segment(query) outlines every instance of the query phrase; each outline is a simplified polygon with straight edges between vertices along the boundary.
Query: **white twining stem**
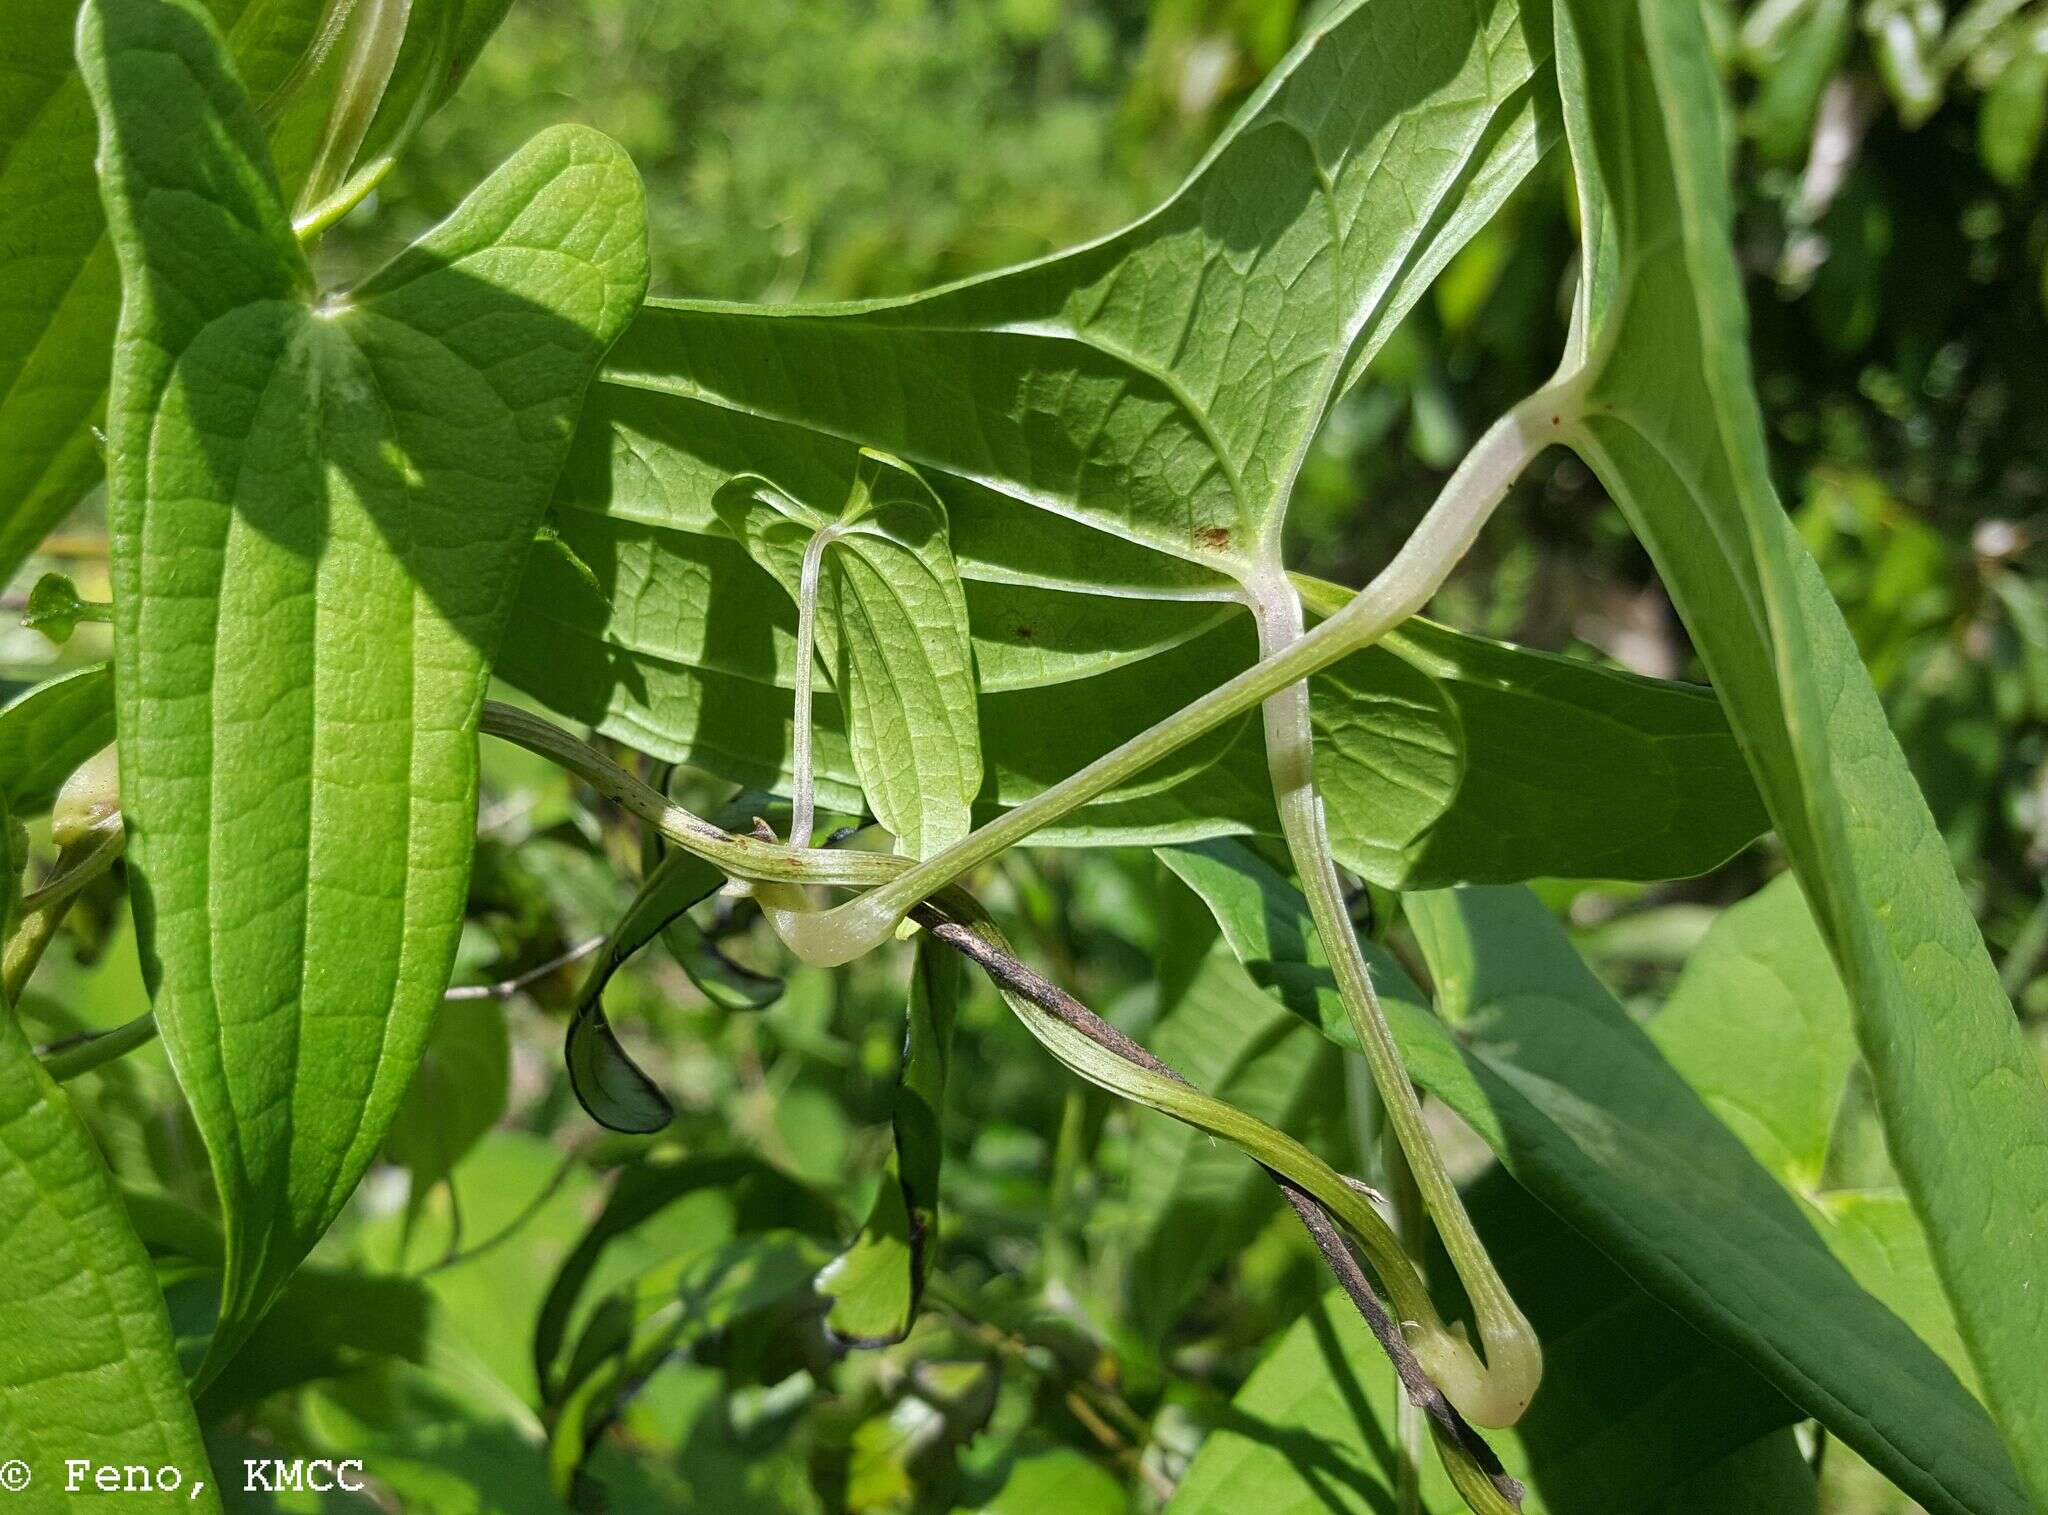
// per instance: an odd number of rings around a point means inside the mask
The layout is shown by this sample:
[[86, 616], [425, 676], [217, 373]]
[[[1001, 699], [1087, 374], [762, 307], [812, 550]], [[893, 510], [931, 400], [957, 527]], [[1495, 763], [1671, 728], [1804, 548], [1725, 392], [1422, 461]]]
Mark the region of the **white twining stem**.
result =
[[813, 702], [817, 597], [824, 550], [842, 534], [836, 526], [819, 529], [806, 546], [800, 572], [795, 680], [792, 812], [789, 839], [792, 845], [808, 847], [814, 827], [815, 789], [813, 746]]
[[1381, 573], [1335, 615], [1229, 681], [882, 887], [835, 907], [776, 924], [783, 941], [803, 960], [823, 967], [842, 964], [887, 942], [910, 909], [958, 877], [1142, 771], [1203, 733], [1336, 660], [1371, 643], [1421, 609], [1448, 575], [1530, 459], [1578, 418], [1583, 388], [1576, 377], [1547, 387], [1524, 400], [1488, 430], [1456, 470], [1414, 533]]
[[[1542, 1373], [1541, 1346], [1492, 1264], [1423, 1121], [1421, 1107], [1385, 1018], [1345, 905], [1320, 792], [1315, 788], [1312, 708], [1306, 678], [1273, 692], [1262, 707], [1269, 765], [1284, 835], [1353, 1029], [1382, 1099], [1388, 1121], [1471, 1301], [1486, 1351], [1486, 1369], [1470, 1382], [1442, 1381], [1442, 1387], [1468, 1418], [1481, 1426], [1513, 1425], [1533, 1397]], [[1576, 391], [1566, 386], [1539, 392], [1500, 419], [1468, 454], [1423, 522], [1374, 581], [1319, 630], [1346, 622], [1381, 629], [1420, 611], [1465, 553], [1526, 463], [1576, 414]], [[1278, 567], [1246, 586], [1258, 624], [1263, 667], [1307, 642], [1299, 596]]]
[[[794, 847], [809, 847], [815, 827], [815, 787], [813, 729], [817, 598], [824, 550], [844, 533], [837, 525], [819, 529], [806, 545], [799, 576], [797, 645], [793, 721], [793, 761], [792, 812], [788, 842]], [[763, 883], [756, 886], [754, 894], [772, 928], [800, 959], [812, 929], [808, 923], [820, 916], [801, 886], [787, 883]]]

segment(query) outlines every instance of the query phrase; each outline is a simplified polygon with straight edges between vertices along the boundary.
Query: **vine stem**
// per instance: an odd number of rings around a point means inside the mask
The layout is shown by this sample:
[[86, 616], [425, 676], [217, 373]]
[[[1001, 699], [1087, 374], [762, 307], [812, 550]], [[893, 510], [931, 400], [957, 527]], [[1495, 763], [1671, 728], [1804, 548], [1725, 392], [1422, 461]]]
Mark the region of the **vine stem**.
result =
[[[1518, 1510], [1523, 1490], [1469, 1423], [1441, 1378], [1459, 1375], [1456, 1359], [1470, 1357], [1469, 1349], [1444, 1328], [1397, 1238], [1368, 1202], [1365, 1186], [1335, 1174], [1276, 1132], [1266, 1131], [1273, 1162], [1247, 1150], [1275, 1182], [1395, 1369], [1406, 1402], [1421, 1410], [1438, 1442], [1447, 1468], [1473, 1510]], [[1234, 1141], [1232, 1125], [1248, 1132], [1261, 1124], [1205, 1096], [1169, 1065], [1017, 959], [993, 922], [970, 897], [952, 890], [914, 912], [933, 937], [981, 966], [1028, 1030], [1072, 1072], [1112, 1092]], [[1397, 1323], [1368, 1280], [1326, 1203], [1339, 1211], [1348, 1230], [1363, 1246], [1404, 1318]]]
[[[1399, 1311], [1397, 1363], [1412, 1359], [1423, 1382], [1461, 1412], [1468, 1397], [1483, 1409], [1490, 1401], [1489, 1373], [1459, 1329], [1445, 1326], [1393, 1232], [1373, 1207], [1373, 1192], [1339, 1175], [1295, 1140], [1180, 1081], [1143, 1050], [1016, 959], [993, 922], [960, 890], [946, 890], [938, 903], [921, 902], [913, 908], [920, 923], [984, 968], [1035, 1037], [1073, 1071], [1123, 1098], [1132, 1099], [1242, 1147], [1268, 1169], [1309, 1193], [1359, 1241]], [[481, 728], [556, 761], [678, 843], [721, 866], [777, 881], [865, 885], [902, 877], [916, 865], [904, 856], [785, 847], [727, 833], [672, 802], [602, 754], [539, 716], [487, 702]], [[1474, 1490], [1492, 1489], [1487, 1476], [1460, 1463], [1453, 1477], [1470, 1472]], [[1441, 1445], [1446, 1432], [1433, 1414]], [[1465, 1496], [1499, 1499], [1498, 1492]]]
[[800, 569], [793, 729], [794, 733], [792, 813], [789, 832], [791, 845], [809, 845], [815, 826], [815, 786], [812, 717], [814, 695], [817, 599], [824, 550], [842, 534], [835, 525], [819, 529], [807, 543]]
[[[1309, 686], [1305, 678], [1273, 693], [1262, 705], [1268, 762], [1283, 833], [1356, 1038], [1373, 1077], [1388, 1122], [1469, 1296], [1487, 1353], [1481, 1381], [1446, 1385], [1467, 1415], [1483, 1426], [1513, 1425], [1533, 1398], [1543, 1372], [1540, 1343], [1492, 1264], [1423, 1120], [1421, 1107], [1383, 1012], [1345, 903], [1323, 802], [1315, 783], [1313, 719]], [[1501, 417], [1468, 454], [1433, 509], [1373, 585], [1318, 629], [1324, 633], [1377, 593], [1409, 615], [1420, 610], [1464, 553], [1527, 463], [1576, 411], [1572, 394], [1545, 389]], [[1246, 584], [1257, 624], [1263, 668], [1309, 642], [1300, 596], [1278, 564]]]
[[[394, 72], [411, 12], [411, 0], [366, 0], [376, 13], [355, 18], [359, 27], [314, 165], [293, 216], [293, 232], [302, 244], [309, 244], [360, 204], [382, 183], [438, 103], [436, 83], [445, 76], [454, 42], [454, 6], [443, 8], [422, 86], [391, 140], [377, 156], [347, 173], [369, 130]], [[336, 33], [351, 19], [362, 0], [348, 0], [333, 25]]]
[[[1412, 535], [1372, 582], [1317, 627], [1264, 650], [1259, 662], [1075, 773], [878, 888], [825, 911], [777, 913], [776, 928], [795, 955], [817, 966], [843, 965], [888, 940], [912, 907], [967, 872], [1134, 776], [1197, 737], [1376, 640], [1424, 608], [1532, 457], [1579, 417], [1582, 387], [1575, 377], [1546, 387], [1522, 401], [1490, 428], [1455, 471]], [[1299, 617], [1299, 602], [1281, 571], [1247, 585], [1247, 603], [1279, 605], [1283, 594]]]

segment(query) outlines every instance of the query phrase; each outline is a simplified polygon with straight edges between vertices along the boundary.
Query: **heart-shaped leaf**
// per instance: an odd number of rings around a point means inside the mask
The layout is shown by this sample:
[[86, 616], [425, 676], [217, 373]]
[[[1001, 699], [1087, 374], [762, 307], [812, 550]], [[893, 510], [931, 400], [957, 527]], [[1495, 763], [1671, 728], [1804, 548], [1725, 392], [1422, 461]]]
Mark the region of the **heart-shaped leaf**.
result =
[[645, 288], [644, 218], [636, 175], [615, 145], [580, 128], [545, 132], [471, 195], [450, 219], [357, 289], [325, 297], [315, 290], [264, 141], [211, 19], [188, 0], [90, 0], [80, 27], [80, 59], [102, 126], [103, 195], [124, 284], [108, 429], [121, 772], [144, 964], [167, 1047], [207, 1144], [222, 1202], [227, 1251], [221, 1319], [205, 1372], [217, 1371], [338, 1211], [381, 1144], [422, 1051], [452, 963], [467, 886], [477, 787], [475, 733], [490, 661], [589, 376]]

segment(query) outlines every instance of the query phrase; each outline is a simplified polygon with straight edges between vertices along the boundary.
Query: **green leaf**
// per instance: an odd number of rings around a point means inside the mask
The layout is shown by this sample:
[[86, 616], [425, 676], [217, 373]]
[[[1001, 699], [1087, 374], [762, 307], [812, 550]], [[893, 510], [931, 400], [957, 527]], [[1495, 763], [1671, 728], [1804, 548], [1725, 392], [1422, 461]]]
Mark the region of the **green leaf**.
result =
[[1850, 1005], [1796, 880], [1786, 875], [1717, 918], [1648, 1031], [1667, 1060], [1796, 1200], [1821, 1236], [1863, 1287], [1893, 1309], [1972, 1387], [1976, 1380], [1933, 1266], [1932, 1253], [1902, 1191], [1860, 1180], [1848, 1189], [1831, 1180], [1830, 1152], [1858, 1062]]
[[1048, 1511], [1059, 1511], [1063, 1515], [1128, 1515], [1130, 1498], [1119, 1478], [1073, 1448], [1060, 1447], [1021, 1456], [1007, 1466], [1001, 1486], [985, 1499], [958, 1505], [954, 1515], [1041, 1515]]
[[[1599, 1511], [1611, 1515], [1713, 1508], [1717, 1490], [1756, 1469], [1721, 1469], [1727, 1455], [1787, 1425], [1797, 1414], [1744, 1364], [1638, 1289], [1620, 1270], [1496, 1169], [1469, 1190], [1470, 1211], [1511, 1289], [1545, 1342], [1545, 1384], [1521, 1423], [1490, 1438], [1510, 1473], [1529, 1484], [1525, 1513]], [[1172, 1515], [1219, 1515], [1228, 1510], [1381, 1512], [1392, 1509], [1396, 1484], [1395, 1379], [1383, 1353], [1347, 1300], [1334, 1292], [1283, 1335], [1231, 1404], [1229, 1414], [1206, 1440], [1168, 1508]], [[1798, 1459], [1772, 1470], [1773, 1487], [1787, 1496], [1740, 1507], [1746, 1512], [1790, 1512], [1812, 1503], [1812, 1479]], [[1434, 1456], [1426, 1457], [1422, 1508], [1447, 1515], [1465, 1510]], [[1681, 1486], [1697, 1503], [1664, 1500]], [[1448, 1262], [1439, 1255], [1433, 1274], [1448, 1277]]]
[[595, 1439], [610, 1423], [625, 1398], [688, 1343], [806, 1291], [824, 1255], [818, 1243], [794, 1231], [770, 1230], [740, 1237], [667, 1260], [613, 1295], [596, 1312], [572, 1359], [563, 1396], [554, 1409], [550, 1433], [550, 1469], [555, 1492], [566, 1504], [574, 1498]]
[[806, 551], [822, 551], [817, 579], [817, 655], [841, 695], [851, 759], [867, 803], [909, 856], [926, 857], [967, 835], [983, 769], [975, 707], [976, 683], [966, 605], [950, 544], [945, 507], [915, 472], [885, 454], [861, 452], [850, 496], [836, 515], [792, 499], [759, 476], [735, 478], [712, 501], [721, 521], [799, 606]]
[[2048, 1270], [2048, 1093], [1957, 883], [1948, 852], [1892, 734], [1840, 613], [1774, 495], [1746, 349], [1741, 284], [1734, 258], [1718, 81], [1695, 7], [1574, 3], [1558, 11], [1560, 71], [1586, 229], [1586, 281], [1573, 347], [1587, 361], [1585, 412], [1568, 437], [1621, 505], [1649, 549], [1720, 694], [1847, 986], [1891, 1153], [1922, 1225], [1986, 1396], [2037, 1504], [2048, 1499], [2048, 1293], [2033, 1283]]
[[91, 0], [81, 25], [80, 58], [103, 123], [103, 191], [124, 278], [122, 329], [110, 400], [110, 484], [122, 783], [136, 873], [136, 912], [159, 1025], [210, 1152], [228, 1234], [226, 1294], [209, 1370], [223, 1363], [339, 1209], [378, 1149], [422, 1052], [452, 962], [466, 891], [476, 798], [475, 730], [490, 659], [588, 377], [645, 286], [644, 214], [631, 164], [595, 133], [566, 127], [540, 135], [407, 253], [346, 296], [317, 296], [260, 134], [209, 18], [184, 0]]
[[[87, 1507], [106, 1498], [68, 1499], [61, 1491], [65, 1460], [85, 1457], [97, 1463], [171, 1465], [208, 1488], [191, 1499], [191, 1509], [219, 1511], [220, 1506], [172, 1342], [169, 1323], [153, 1269], [113, 1187], [98, 1150], [67, 1098], [42, 1070], [11, 1008], [0, 1006], [0, 1331], [9, 1345], [0, 1372], [8, 1456], [27, 1462], [34, 1480], [23, 1508], [58, 1511]], [[0, 932], [11, 924], [18, 878], [11, 866], [0, 868]], [[0, 800], [0, 837], [10, 825], [6, 804]]]
[[[1525, 175], [1549, 141], [1547, 35], [1505, 2], [1447, 15], [1431, 0], [1376, 0], [1338, 8], [1281, 64], [1178, 194], [1130, 227], [1075, 251], [909, 299], [792, 309], [654, 303], [620, 344], [592, 401], [556, 500], [560, 531], [602, 590], [542, 554], [532, 561], [503, 672], [556, 709], [664, 758], [788, 791], [795, 615], [718, 523], [714, 502], [736, 477], [767, 478], [781, 497], [817, 508], [849, 496], [864, 447], [905, 458], [944, 504], [973, 639], [985, 781], [978, 814], [1019, 804], [1251, 663], [1256, 649], [1239, 579], [1272, 558], [1280, 515], [1303, 450], [1329, 406], [1445, 263]], [[1457, 800], [1501, 815], [1524, 805], [1531, 773], [1572, 775], [1526, 813], [1559, 818], [1546, 839], [1601, 838], [1583, 864], [1568, 846], [1543, 866], [1663, 877], [1710, 868], [1755, 835], [1740, 778], [1709, 777], [1704, 825], [1616, 847], [1653, 803], [1632, 786], [1696, 777], [1735, 754], [1694, 692], [1652, 701], [1642, 687], [1444, 640], [1417, 664], [1374, 648], [1314, 680], [1323, 710], [1317, 764], [1348, 863], [1386, 883], [1528, 876], [1489, 870], [1480, 849], [1447, 837], [1442, 872], [1422, 839]], [[1039, 837], [1046, 844], [1131, 842], [1277, 829], [1257, 722], [1231, 722]], [[858, 777], [838, 705], [819, 700], [815, 760], [821, 798], [856, 805]], [[1628, 755], [1588, 781], [1577, 705], [1635, 732]], [[1500, 701], [1523, 671], [1543, 691], [1523, 708], [1530, 730], [1501, 745]], [[1484, 665], [1474, 676], [1429, 671], [1446, 660]]]
[[511, 1068], [509, 1039], [502, 1005], [492, 1001], [444, 1006], [430, 1037], [414, 1080], [386, 1135], [385, 1157], [410, 1172], [412, 1202], [451, 1173], [457, 1164], [506, 1113]]
[[414, 1214], [398, 1210], [368, 1218], [356, 1235], [355, 1262], [371, 1272], [413, 1276], [432, 1298], [424, 1344], [426, 1362], [515, 1407], [529, 1422], [541, 1398], [528, 1347], [552, 1271], [573, 1251], [601, 1197], [601, 1186], [582, 1162], [529, 1133], [493, 1129], [481, 1139], [449, 1178]]
[[[0, 245], [9, 251], [0, 261], [0, 583], [10, 579], [22, 561], [98, 479], [103, 464], [91, 427], [101, 415], [120, 298], [117, 270], [95, 186], [96, 129], [93, 110], [73, 56], [78, 0], [13, 0], [0, 39]], [[319, 26], [324, 0], [207, 0], [239, 73], [256, 99], [264, 99], [285, 82]], [[322, 104], [304, 91], [273, 128], [288, 180], [309, 155]]]
[[713, 865], [682, 849], [673, 849], [660, 858], [613, 929], [586, 976], [565, 1038], [565, 1059], [572, 1091], [589, 1116], [611, 1130], [645, 1134], [663, 1129], [673, 1117], [673, 1108], [653, 1080], [632, 1060], [618, 1040], [603, 1010], [603, 992], [620, 967], [648, 942], [718, 888], [723, 877]]
[[[1706, 691], [1507, 646], [1412, 619], [1385, 643], [1345, 659], [1312, 679], [1320, 776], [1342, 862], [1378, 882], [1409, 887], [1547, 876], [1664, 878], [1705, 872], [1754, 839], [1766, 819], [1719, 706]], [[567, 510], [562, 530], [604, 586], [595, 591], [553, 554], [534, 554], [500, 671], [559, 710], [658, 756], [786, 794], [792, 783], [795, 610], [730, 542]], [[980, 690], [978, 728], [988, 767], [976, 818], [1019, 804], [1251, 664], [1257, 653], [1248, 621], [1217, 619], [1216, 606], [1068, 595], [1066, 605], [1039, 605], [969, 578], [965, 582]], [[1258, 723], [1239, 719], [1186, 746], [1146, 773], [1035, 837], [1045, 845], [1106, 845], [1278, 830]], [[857, 812], [863, 801], [838, 702], [821, 693], [814, 706], [814, 767], [821, 803]], [[1310, 586], [1320, 605], [1335, 605], [1329, 586]], [[1693, 825], [1670, 824], [1677, 811], [1693, 812]]]
[[868, 1217], [851, 1246], [819, 1272], [816, 1289], [830, 1302], [825, 1324], [835, 1336], [856, 1346], [880, 1346], [900, 1341], [909, 1333], [937, 1253], [943, 1115], [952, 1030], [960, 993], [960, 958], [922, 933], [917, 939], [902, 1060], [891, 1112], [892, 1147]]
[[662, 942], [674, 961], [709, 1002], [723, 1010], [744, 1012], [765, 1009], [781, 998], [787, 986], [782, 979], [761, 973], [729, 958], [706, 932], [686, 913], [671, 920], [661, 931]]
[[563, 1355], [580, 1317], [587, 1326], [591, 1295], [604, 1295], [614, 1283], [636, 1274], [612, 1264], [638, 1233], [711, 1194], [717, 1204], [687, 1214], [683, 1242], [698, 1248], [749, 1230], [790, 1229], [818, 1237], [837, 1233], [839, 1221], [830, 1207], [794, 1180], [749, 1156], [734, 1154], [648, 1160], [623, 1171], [601, 1210], [562, 1261], [538, 1310], [533, 1337], [533, 1372], [547, 1404], [559, 1401], [566, 1366]]
[[[1691, 1090], [1579, 958], [1560, 926], [1525, 889], [1474, 889], [1404, 898], [1454, 1036], [1403, 972], [1368, 942], [1365, 949], [1405, 1062], [1418, 1082], [1463, 1118], [1528, 1190], [1612, 1259], [1646, 1292], [1735, 1353], [1929, 1509], [1957, 1515], [2026, 1511], [2026, 1502], [1986, 1414], [1931, 1349], [1845, 1271], [1781, 1187]], [[1213, 842], [1160, 854], [1207, 902], [1255, 982], [1341, 1045], [1353, 1036], [1302, 899], [1290, 882], [1239, 842]]]
[[[1317, 770], [1338, 857], [1374, 881], [1411, 889], [1449, 882], [1515, 882], [1543, 876], [1645, 879], [1689, 876], [1715, 868], [1761, 833], [1769, 822], [1718, 703], [1708, 691], [1472, 636], [1414, 618], [1386, 639], [1389, 651], [1434, 681], [1453, 714], [1458, 759], [1454, 784], [1428, 825], [1378, 868], [1374, 866], [1376, 838], [1352, 831], [1353, 818], [1378, 809], [1367, 790], [1401, 769], [1393, 746], [1409, 733], [1353, 702], [1313, 698], [1319, 741]], [[1323, 682], [1340, 687], [1352, 660], [1344, 660]]]
[[114, 683], [110, 665], [103, 663], [50, 679], [26, 691], [0, 711], [0, 797], [16, 815], [41, 813], [49, 808], [65, 779], [81, 764], [115, 740]]

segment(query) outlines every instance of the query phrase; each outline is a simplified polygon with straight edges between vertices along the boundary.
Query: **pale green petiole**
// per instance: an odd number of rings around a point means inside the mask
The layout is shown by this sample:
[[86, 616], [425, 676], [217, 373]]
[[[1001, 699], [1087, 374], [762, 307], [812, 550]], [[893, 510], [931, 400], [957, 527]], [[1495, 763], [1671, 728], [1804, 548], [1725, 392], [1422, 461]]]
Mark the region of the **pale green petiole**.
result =
[[[353, 19], [357, 29], [318, 153], [291, 218], [294, 235], [308, 244], [362, 203], [387, 176], [437, 103], [433, 82], [444, 74], [454, 34], [454, 6], [443, 8], [426, 79], [394, 137], [376, 157], [350, 171], [389, 84], [410, 18], [411, 0], [367, 0], [368, 13]], [[341, 20], [348, 21], [360, 0], [351, 0]]]
[[829, 910], [810, 913], [778, 912], [777, 929], [796, 956], [819, 966], [841, 965], [888, 941], [910, 909], [940, 888], [1151, 766], [1195, 738], [1344, 656], [1365, 647], [1422, 609], [1465, 552], [1528, 460], [1576, 417], [1580, 396], [1576, 383], [1549, 386], [1526, 399], [1490, 428], [1459, 466], [1409, 540], [1371, 583], [1320, 625], [1262, 657], [1260, 662], [1077, 772], [880, 887]]
[[[1312, 713], [1308, 683], [1303, 679], [1275, 692], [1263, 706], [1268, 761], [1284, 835], [1355, 1035], [1373, 1076], [1390, 1125], [1472, 1304], [1486, 1356], [1485, 1381], [1453, 1399], [1468, 1419], [1485, 1426], [1512, 1425], [1532, 1400], [1542, 1374], [1541, 1344], [1499, 1277], [1423, 1122], [1421, 1107], [1383, 1013], [1345, 904], [1320, 795], [1315, 787]], [[1469, 547], [1482, 525], [1529, 460], [1565, 424], [1573, 393], [1545, 390], [1521, 403], [1482, 437], [1399, 555], [1358, 600], [1372, 596], [1389, 577], [1396, 581], [1389, 597], [1417, 612]], [[1247, 586], [1258, 625], [1263, 667], [1308, 643], [1300, 597], [1283, 572], [1277, 571]], [[1325, 622], [1322, 631], [1354, 614], [1355, 601]]]
[[805, 547], [800, 576], [793, 729], [794, 735], [792, 814], [789, 839], [793, 845], [808, 844], [815, 826], [815, 791], [812, 716], [816, 652], [816, 616], [819, 578], [825, 549], [842, 534], [836, 526], [819, 530]]

